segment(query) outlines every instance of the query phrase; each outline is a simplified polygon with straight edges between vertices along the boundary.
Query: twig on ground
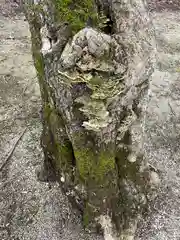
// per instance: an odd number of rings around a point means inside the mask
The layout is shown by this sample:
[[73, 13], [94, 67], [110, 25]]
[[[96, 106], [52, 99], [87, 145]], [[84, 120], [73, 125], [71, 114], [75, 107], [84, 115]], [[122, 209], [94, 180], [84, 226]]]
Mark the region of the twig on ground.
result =
[[38, 77], [37, 76], [33, 76], [35, 77], [32, 77], [30, 82], [27, 82], [27, 83], [24, 88], [22, 92], [22, 95], [24, 95], [29, 86], [31, 86], [35, 84], [34, 80]]
[[0, 171], [2, 171], [9, 161], [10, 160], [12, 155], [13, 155], [13, 153], [17, 146], [19, 142], [25, 133], [25, 132], [27, 129], [26, 127], [22, 132], [17, 140], [9, 153], [4, 162], [0, 168]]

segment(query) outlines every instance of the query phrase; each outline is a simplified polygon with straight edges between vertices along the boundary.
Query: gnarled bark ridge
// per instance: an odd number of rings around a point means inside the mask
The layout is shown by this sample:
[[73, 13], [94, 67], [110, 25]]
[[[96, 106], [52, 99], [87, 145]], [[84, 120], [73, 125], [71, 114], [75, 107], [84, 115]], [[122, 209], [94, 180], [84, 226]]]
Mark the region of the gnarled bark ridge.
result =
[[140, 99], [147, 93], [151, 75], [154, 69], [155, 57], [155, 49], [153, 28], [143, 0], [96, 0], [76, 1], [77, 2], [57, 0], [52, 1], [44, 0], [25, 5], [25, 11], [29, 24], [32, 37], [32, 51], [40, 85], [43, 106], [42, 111], [43, 132], [41, 140], [45, 156], [43, 175], [49, 178], [54, 174], [49, 172], [50, 168], [55, 169], [56, 175], [62, 183], [62, 187], [82, 211], [84, 226], [90, 226], [99, 223], [104, 231], [104, 237], [108, 239], [133, 239], [138, 221], [147, 205], [152, 186], [152, 177], [157, 181], [156, 173], [151, 171], [148, 165], [143, 158], [143, 153], [139, 141], [134, 140], [132, 134], [132, 127], [140, 121], [141, 111], [139, 104]]

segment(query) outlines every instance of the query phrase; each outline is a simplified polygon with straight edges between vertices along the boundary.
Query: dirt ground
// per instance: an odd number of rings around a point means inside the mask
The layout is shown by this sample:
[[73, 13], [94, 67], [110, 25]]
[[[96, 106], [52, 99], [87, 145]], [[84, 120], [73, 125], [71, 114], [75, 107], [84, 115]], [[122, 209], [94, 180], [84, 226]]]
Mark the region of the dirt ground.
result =
[[[85, 232], [82, 227], [79, 213], [72, 209], [68, 202], [67, 197], [63, 195], [57, 183], [48, 184], [37, 181], [35, 172], [44, 159], [39, 143], [41, 131], [41, 125], [39, 117], [39, 110], [41, 105], [39, 89], [30, 51], [30, 35], [27, 24], [16, 3], [10, 0], [0, 0], [0, 240], [99, 240], [103, 237]], [[180, 12], [167, 11], [153, 15], [154, 22], [157, 34], [158, 52], [158, 68], [153, 76], [151, 90], [152, 97], [148, 109], [147, 125], [146, 129], [147, 135], [145, 146], [148, 160], [159, 169], [161, 173], [162, 185], [160, 189], [161, 194], [154, 206], [155, 210], [149, 218], [144, 221], [137, 236], [136, 240], [180, 240], [180, 193], [179, 189], [180, 177], [179, 161], [180, 157], [179, 144], [180, 120], [180, 90], [179, 79], [180, 75], [178, 69], [180, 65]]]

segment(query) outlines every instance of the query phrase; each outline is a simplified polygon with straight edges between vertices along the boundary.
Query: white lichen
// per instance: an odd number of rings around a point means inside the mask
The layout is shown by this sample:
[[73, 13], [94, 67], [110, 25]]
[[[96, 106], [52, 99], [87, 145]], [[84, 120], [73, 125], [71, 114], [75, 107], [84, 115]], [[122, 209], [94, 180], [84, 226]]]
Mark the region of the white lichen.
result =
[[51, 46], [50, 42], [48, 38], [48, 30], [46, 25], [44, 25], [41, 29], [40, 31], [42, 43], [41, 53], [42, 51], [43, 55], [50, 51], [51, 50]]
[[97, 219], [96, 219], [100, 224], [103, 230], [104, 236], [104, 240], [116, 240], [118, 239], [113, 236], [114, 235], [113, 232], [113, 227], [111, 219], [108, 215], [102, 215]]
[[157, 173], [153, 171], [151, 171], [150, 174], [150, 184], [156, 186], [160, 184], [160, 179]]
[[135, 153], [131, 153], [130, 155], [129, 153], [127, 160], [128, 158], [128, 161], [132, 163], [136, 162], [137, 157]]
[[62, 180], [60, 181], [64, 183], [65, 182], [65, 178], [62, 176], [60, 180]]

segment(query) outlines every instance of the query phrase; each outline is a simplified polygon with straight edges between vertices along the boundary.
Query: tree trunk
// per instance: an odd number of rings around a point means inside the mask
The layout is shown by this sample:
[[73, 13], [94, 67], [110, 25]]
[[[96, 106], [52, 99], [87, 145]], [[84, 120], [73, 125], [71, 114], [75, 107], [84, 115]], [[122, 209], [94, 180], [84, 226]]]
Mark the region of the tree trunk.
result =
[[134, 125], [139, 126], [144, 113], [140, 106], [140, 101], [148, 91], [150, 78], [154, 69], [155, 55], [154, 33], [152, 25], [143, 0], [95, 0], [77, 1], [53, 0], [42, 1], [38, 3], [30, 3], [25, 5], [25, 13], [29, 23], [32, 39], [32, 52], [41, 90], [42, 102], [42, 117], [43, 129], [41, 141], [44, 153], [44, 169], [39, 173], [39, 177], [51, 180], [55, 177], [60, 181], [63, 189], [82, 212], [84, 227], [91, 227], [100, 225], [104, 233], [105, 239], [134, 239], [137, 222], [147, 207], [152, 187], [152, 179], [157, 179], [156, 173], [151, 171], [143, 156], [142, 145], [143, 139], [143, 128], [138, 137], [133, 134]]

